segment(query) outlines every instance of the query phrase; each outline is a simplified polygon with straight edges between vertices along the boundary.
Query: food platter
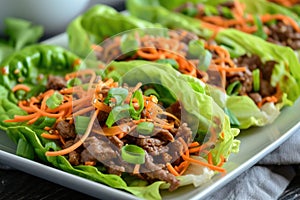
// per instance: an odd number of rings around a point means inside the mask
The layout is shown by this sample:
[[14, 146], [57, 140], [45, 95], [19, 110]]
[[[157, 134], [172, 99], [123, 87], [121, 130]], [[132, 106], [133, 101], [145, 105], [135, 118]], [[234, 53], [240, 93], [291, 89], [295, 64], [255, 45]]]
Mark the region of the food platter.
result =
[[[249, 168], [273, 150], [280, 145], [300, 128], [300, 113], [293, 110], [300, 110], [300, 102], [298, 99], [292, 107], [285, 107], [280, 115], [273, 124], [260, 128], [256, 127], [245, 130], [242, 131], [238, 138], [241, 142], [240, 150], [238, 154], [232, 154], [225, 166], [227, 174], [223, 176], [220, 174], [216, 176], [210, 181], [201, 187], [195, 188], [193, 186], [189, 186], [180, 188], [174, 192], [170, 193], [166, 191], [162, 191], [163, 199], [203, 199], [234, 179]], [[4, 132], [0, 132], [0, 163], [6, 163], [14, 168], [75, 190], [102, 199], [136, 199], [136, 197], [128, 193], [108, 187], [104, 185], [58, 170], [50, 166], [45, 165], [38, 162], [25, 159], [14, 154], [16, 147], [14, 143], [8, 138]], [[67, 34], [62, 34], [45, 41], [44, 43], [57, 45], [67, 47]]]

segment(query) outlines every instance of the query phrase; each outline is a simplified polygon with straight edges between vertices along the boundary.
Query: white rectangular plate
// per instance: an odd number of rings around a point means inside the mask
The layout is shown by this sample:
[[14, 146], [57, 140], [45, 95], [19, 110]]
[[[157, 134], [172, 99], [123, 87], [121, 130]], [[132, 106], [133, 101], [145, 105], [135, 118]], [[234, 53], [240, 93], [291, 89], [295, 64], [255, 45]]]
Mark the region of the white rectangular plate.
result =
[[[241, 141], [240, 152], [231, 156], [225, 166], [228, 173], [224, 176], [218, 175], [206, 184], [200, 187], [196, 188], [192, 186], [183, 187], [171, 193], [162, 190], [163, 199], [203, 199], [238, 176], [280, 145], [300, 128], [300, 112], [296, 112], [300, 109], [300, 99], [293, 106], [284, 108], [280, 115], [273, 124], [260, 128], [251, 128], [242, 132], [237, 138]], [[0, 132], [0, 162], [5, 163], [17, 169], [75, 190], [92, 196], [97, 198], [106, 199], [136, 199], [136, 197], [125, 192], [108, 187], [102, 184], [91, 181], [62, 171], [15, 155], [16, 146], [9, 139], [4, 132]], [[67, 48], [67, 34], [63, 34], [46, 41], [44, 43], [60, 45]]]

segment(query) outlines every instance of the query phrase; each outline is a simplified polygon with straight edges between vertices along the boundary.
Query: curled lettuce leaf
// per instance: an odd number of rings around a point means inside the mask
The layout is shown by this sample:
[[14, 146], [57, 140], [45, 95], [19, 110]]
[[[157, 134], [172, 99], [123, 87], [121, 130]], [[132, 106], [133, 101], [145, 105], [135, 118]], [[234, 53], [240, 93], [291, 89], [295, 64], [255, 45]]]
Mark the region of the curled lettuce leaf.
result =
[[201, 23], [199, 20], [191, 18], [179, 13], [172, 12], [165, 8], [160, 5], [158, 0], [127, 0], [126, 3], [127, 8], [131, 15], [150, 22], [154, 23], [158, 23], [165, 27], [172, 29], [181, 28], [195, 33], [204, 37], [208, 37], [212, 35], [212, 31], [205, 29], [201, 28]]
[[[43, 117], [33, 124], [29, 125], [23, 122], [13, 123], [3, 122], [7, 119], [12, 119], [14, 115], [25, 115], [26, 113], [13, 102], [6, 97], [12, 94], [11, 87], [18, 83], [18, 76], [11, 76], [9, 82], [1, 81], [1, 91], [4, 97], [0, 99], [0, 111], [3, 111], [1, 117], [0, 129], [4, 130], [12, 141], [17, 144], [16, 154], [29, 159], [37, 159], [64, 171], [105, 184], [111, 187], [127, 191], [142, 199], [161, 199], [160, 192], [160, 188], [167, 188], [169, 185], [162, 181], [155, 182], [149, 185], [139, 184], [142, 181], [126, 181], [124, 177], [120, 177], [115, 175], [102, 173], [101, 169], [91, 166], [72, 166], [64, 156], [49, 157], [44, 154], [49, 150], [58, 150], [61, 148], [53, 141], [41, 137], [45, 126], [51, 127], [55, 121], [53, 118]], [[238, 152], [239, 141], [233, 138], [239, 133], [239, 129], [230, 128], [229, 120], [223, 111], [213, 100], [210, 96], [206, 95], [205, 85], [198, 80], [181, 74], [168, 65], [163, 67], [158, 64], [148, 63], [151, 67], [138, 67], [147, 63], [139, 60], [134, 62], [113, 63], [114, 70], [121, 74], [123, 73], [122, 81], [133, 84], [140, 81], [146, 81], [158, 83], [170, 87], [172, 91], [168, 96], [168, 101], [174, 102], [178, 95], [183, 98], [183, 104], [189, 114], [186, 122], [199, 122], [199, 124], [193, 124], [202, 131], [208, 129], [214, 119], [218, 118], [221, 124], [218, 124], [224, 133], [212, 153], [214, 163], [220, 162], [220, 154], [227, 158], [233, 152]], [[68, 65], [73, 63], [73, 59], [62, 62], [56, 62], [55, 59], [59, 58], [63, 58], [64, 53], [60, 56], [49, 53], [49, 57], [40, 57], [42, 54], [30, 50], [31, 54], [27, 52], [27, 59], [18, 60], [20, 54], [15, 54], [16, 57], [12, 57], [7, 62], [15, 60], [18, 66], [26, 66], [32, 58], [36, 58], [31, 66], [30, 70], [34, 71], [41, 66], [45, 66], [49, 73], [56, 73], [50, 70], [51, 66], [56, 70], [55, 66], [59, 63], [64, 65], [59, 65], [58, 70], [62, 66], [61, 76], [73, 68]], [[205, 169], [204, 174], [200, 175], [196, 174], [189, 174], [179, 177], [181, 181], [182, 185], [193, 184], [196, 186], [204, 182], [213, 175], [212, 171]], [[36, 87], [32, 81], [25, 76], [26, 82], [31, 84], [32, 88]], [[138, 80], [135, 73], [127, 73], [134, 69], [139, 72]], [[20, 151], [21, 146], [27, 149], [25, 153]], [[36, 78], [39, 73], [34, 73], [32, 78]], [[71, 58], [77, 59], [77, 56]], [[7, 84], [11, 84], [9, 88]], [[191, 96], [185, 94], [192, 94]]]
[[[195, 122], [199, 122], [196, 125], [198, 134], [207, 133], [209, 127], [213, 125], [216, 118], [220, 120], [220, 128], [225, 133], [223, 138], [221, 141], [213, 151], [213, 158], [216, 164], [220, 162], [220, 155], [227, 157], [233, 152], [238, 152], [239, 142], [233, 138], [239, 134], [239, 129], [231, 128], [228, 116], [224, 112], [217, 104], [212, 97], [208, 95], [206, 85], [202, 83], [198, 79], [181, 74], [170, 66], [164, 64], [154, 63], [146, 61], [137, 61], [123, 62], [114, 62], [110, 64], [109, 73], [113, 69], [114, 72], [118, 72], [123, 82], [134, 85], [140, 82], [145, 84], [150, 83], [160, 84], [171, 90], [172, 94], [176, 94], [176, 99], [180, 99], [184, 108], [189, 115], [183, 116], [187, 118], [187, 123], [193, 127]], [[197, 85], [196, 88], [191, 85]], [[139, 73], [139, 77], [135, 75]]]
[[246, 12], [250, 13], [251, 14], [282, 14], [290, 17], [295, 20], [298, 24], [300, 23], [300, 19], [299, 16], [292, 11], [282, 6], [269, 2], [266, 0], [257, 0], [253, 1], [249, 0], [238, 0], [241, 2], [245, 4], [246, 6]]
[[78, 17], [70, 23], [67, 29], [69, 40], [69, 47], [71, 51], [82, 57], [86, 57], [92, 50], [91, 45], [94, 44], [98, 44], [107, 38], [124, 31], [136, 28], [161, 27], [161, 25], [151, 23], [137, 18], [132, 16], [126, 16], [120, 13], [113, 8], [108, 6], [99, 4], [99, 5], [94, 6], [82, 15]]
[[219, 44], [227, 46], [227, 41], [230, 41], [236, 45], [244, 49], [247, 53], [254, 54], [258, 55], [263, 62], [270, 60], [276, 61], [275, 69], [273, 71], [271, 80], [271, 84], [275, 87], [278, 82], [280, 87], [283, 92], [287, 94], [288, 99], [295, 101], [299, 97], [300, 93], [300, 65], [296, 56], [293, 51], [289, 48], [281, 46], [266, 42], [261, 39], [251, 35], [243, 33], [239, 31], [230, 29], [220, 31], [216, 38]]
[[[268, 112], [262, 109], [260, 109], [253, 103], [249, 97], [244, 96], [238, 97], [245, 105], [238, 105], [232, 101], [235, 97], [230, 97], [225, 94], [221, 95], [216, 92], [210, 91], [216, 102], [224, 108], [228, 108], [238, 119], [240, 122], [239, 128], [244, 129], [248, 128], [251, 126], [263, 126], [274, 121], [282, 107], [286, 105], [290, 105], [300, 96], [300, 65], [296, 55], [289, 47], [284, 47], [269, 43], [260, 38], [231, 29], [226, 29], [218, 32], [215, 39], [217, 44], [227, 49], [230, 53], [231, 57], [238, 57], [247, 54], [253, 54], [258, 55], [263, 62], [271, 60], [277, 62], [273, 71], [271, 80], [271, 84], [275, 87], [278, 83], [281, 90], [284, 94], [282, 102], [277, 105], [268, 106]], [[128, 0], [127, 5], [130, 13], [136, 16], [155, 23], [160, 23], [168, 28], [184, 28], [197, 34], [201, 37], [208, 38], [206, 34], [201, 34], [205, 29], [200, 25], [201, 23], [199, 20], [185, 16], [181, 14], [172, 12], [166, 8], [161, 6], [159, 1], [151, 1], [143, 0], [139, 1], [135, 0]], [[172, 18], [168, 18], [169, 23], [165, 23], [164, 17], [175, 14], [181, 21], [180, 25]], [[251, 112], [244, 112], [246, 106], [251, 109]], [[185, 28], [182, 24], [189, 24], [190, 28]], [[178, 2], [182, 3], [185, 1], [174, 1], [173, 3], [177, 5]], [[164, 4], [172, 4], [172, 1]], [[198, 31], [192, 31], [195, 27]], [[196, 1], [200, 3], [205, 1]], [[242, 115], [241, 113], [245, 113], [247, 115]], [[211, 0], [209, 3], [213, 3]], [[170, 7], [176, 7], [174, 5]]]
[[[229, 29], [220, 31], [216, 38], [216, 41], [225, 48], [231, 48], [232, 44], [236, 47], [243, 48], [245, 53], [258, 55], [263, 62], [270, 60], [277, 61], [271, 77], [271, 84], [275, 86], [279, 84], [280, 89], [283, 93], [282, 102], [275, 105], [272, 102], [259, 109], [249, 97], [245, 96], [241, 96], [237, 97], [233, 96], [228, 96], [225, 98], [220, 95], [213, 95], [215, 100], [225, 107], [226, 107], [237, 117], [240, 122], [239, 128], [244, 129], [248, 128], [251, 126], [263, 126], [273, 122], [279, 114], [282, 107], [292, 105], [295, 100], [300, 96], [300, 66], [297, 57], [291, 49], [286, 47], [276, 45], [265, 41], [257, 37], [232, 29]], [[235, 103], [240, 102], [242, 103]]]
[[[265, 0], [237, 0], [240, 2], [244, 4], [246, 12], [252, 14], [282, 14], [290, 17], [297, 21], [299, 24], [300, 20], [300, 19], [295, 12], [297, 10], [296, 6], [291, 7], [290, 9]], [[169, 10], [173, 10], [177, 8], [186, 3], [200, 3], [206, 5], [216, 6], [222, 3], [233, 1], [234, 0], [216, 0], [212, 1], [206, 0], [176, 0], [172, 1], [158, 0], [160, 5], [168, 9]]]
[[64, 74], [78, 69], [79, 65], [78, 61], [79, 57], [63, 48], [58, 46], [49, 45], [36, 44], [27, 47], [11, 55], [4, 60], [0, 65], [1, 71], [2, 73], [0, 77], [0, 84], [4, 87], [10, 90], [14, 85], [21, 83], [30, 86], [45, 85], [47, 80], [47, 74], [51, 74], [55, 75]]

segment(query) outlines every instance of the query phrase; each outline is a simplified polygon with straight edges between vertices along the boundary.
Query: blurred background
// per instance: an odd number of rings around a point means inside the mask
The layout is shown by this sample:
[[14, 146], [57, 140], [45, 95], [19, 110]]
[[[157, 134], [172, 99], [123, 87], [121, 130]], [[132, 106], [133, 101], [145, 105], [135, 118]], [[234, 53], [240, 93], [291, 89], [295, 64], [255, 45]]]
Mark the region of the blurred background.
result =
[[120, 11], [124, 9], [124, 0], [0, 0], [0, 33], [3, 37], [4, 21], [7, 17], [12, 17], [21, 18], [32, 22], [35, 24], [42, 25], [44, 28], [44, 37], [50, 37], [65, 31], [66, 27], [70, 22], [74, 18], [94, 5], [100, 3], [109, 5]]

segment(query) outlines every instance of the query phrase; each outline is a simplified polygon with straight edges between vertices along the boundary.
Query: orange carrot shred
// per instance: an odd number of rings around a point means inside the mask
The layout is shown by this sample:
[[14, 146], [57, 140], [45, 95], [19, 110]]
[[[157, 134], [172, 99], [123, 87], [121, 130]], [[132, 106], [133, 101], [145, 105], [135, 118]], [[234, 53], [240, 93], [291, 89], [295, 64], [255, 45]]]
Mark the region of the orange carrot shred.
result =
[[184, 155], [182, 155], [182, 158], [187, 161], [195, 163], [200, 165], [203, 166], [210, 168], [212, 170], [218, 171], [221, 172], [225, 172], [227, 171], [223, 168], [216, 166], [213, 165], [199, 160], [194, 159]]
[[170, 163], [166, 163], [166, 166], [169, 172], [175, 176], [179, 176], [179, 174]]
[[24, 90], [25, 92], [29, 92], [30, 91], [30, 87], [24, 84], [19, 84], [15, 85], [12, 89], [13, 92], [16, 92], [18, 90]]
[[94, 122], [97, 117], [99, 110], [96, 110], [92, 116], [87, 128], [85, 132], [79, 140], [71, 146], [67, 148], [57, 151], [48, 151], [44, 154], [47, 156], [55, 156], [64, 155], [69, 153], [75, 150], [80, 146], [82, 145], [85, 140], [89, 135], [92, 128]]

